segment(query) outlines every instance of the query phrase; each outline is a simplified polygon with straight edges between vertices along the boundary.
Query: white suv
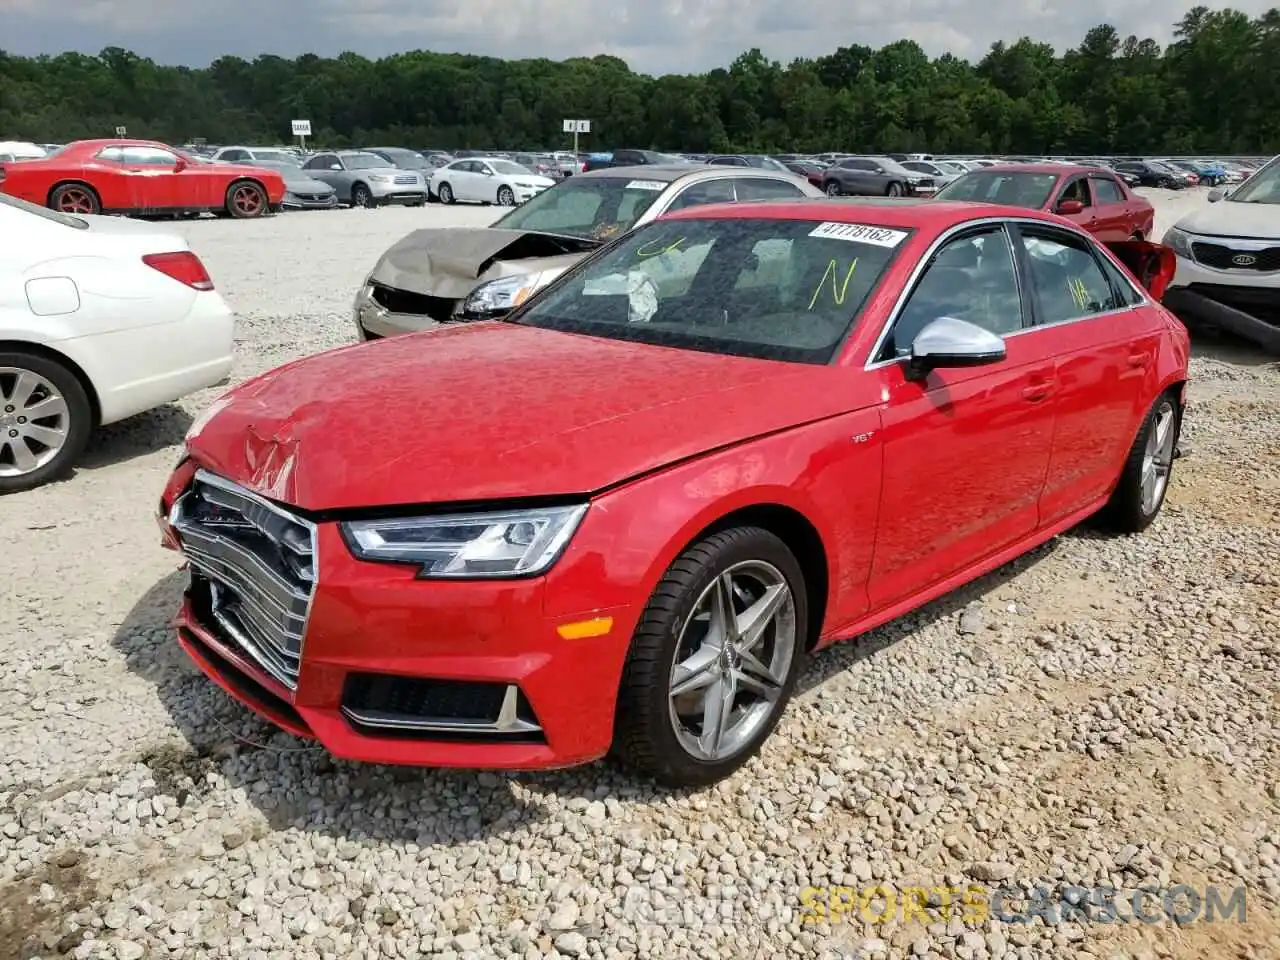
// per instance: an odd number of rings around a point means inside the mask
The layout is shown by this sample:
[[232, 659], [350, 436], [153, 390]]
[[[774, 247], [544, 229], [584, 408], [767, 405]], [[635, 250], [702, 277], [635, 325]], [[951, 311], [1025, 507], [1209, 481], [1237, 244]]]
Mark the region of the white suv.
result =
[[1225, 330], [1260, 345], [1267, 353], [1280, 356], [1280, 157], [1276, 157], [1237, 187], [1212, 189], [1208, 198], [1212, 205], [1185, 216], [1167, 231], [1162, 241], [1177, 254], [1177, 272], [1164, 297], [1164, 304], [1188, 322]]

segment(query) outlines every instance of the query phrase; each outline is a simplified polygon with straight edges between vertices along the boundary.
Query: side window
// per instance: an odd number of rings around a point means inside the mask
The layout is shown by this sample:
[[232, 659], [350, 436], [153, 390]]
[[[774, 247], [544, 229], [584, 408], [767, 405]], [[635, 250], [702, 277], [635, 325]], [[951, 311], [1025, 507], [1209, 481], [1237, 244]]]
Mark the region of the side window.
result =
[[735, 180], [736, 197], [738, 201], [763, 200], [787, 200], [804, 198], [805, 193], [798, 185], [782, 180], [778, 180], [761, 177], [742, 177]]
[[648, 162], [647, 158], [639, 152], [634, 150], [615, 150], [613, 153], [613, 160], [616, 164], [625, 165], [637, 165], [644, 164]]
[[855, 159], [849, 159], [841, 162], [840, 166], [845, 168], [868, 171], [877, 169], [878, 165], [869, 160]]
[[714, 203], [734, 202], [736, 198], [732, 179], [720, 179], [693, 184], [680, 193], [668, 207], [667, 213], [696, 206]]
[[222, 159], [228, 161], [242, 161], [250, 158], [247, 151], [237, 149], [225, 152], [222, 156]]
[[967, 321], [999, 335], [1012, 333], [1023, 328], [1023, 313], [1010, 238], [1003, 227], [995, 226], [964, 234], [950, 241], [935, 254], [906, 300], [876, 360], [881, 361], [908, 355], [915, 337], [930, 323], [942, 317], [951, 317]]
[[1059, 198], [1059, 202], [1066, 200], [1077, 200], [1086, 208], [1092, 205], [1087, 178], [1079, 177], [1070, 182], [1063, 190]]
[[1063, 233], [1035, 230], [1023, 230], [1021, 236], [1030, 268], [1031, 283], [1040, 307], [1040, 323], [1045, 324], [1061, 323], [1090, 316], [1124, 306], [1123, 301], [1116, 297], [1111, 284], [1090, 247], [1089, 240]]
[[1113, 287], [1119, 293], [1119, 302], [1116, 306], [1135, 306], [1141, 304], [1144, 300], [1144, 296], [1134, 289], [1133, 281], [1128, 277], [1106, 257], [1099, 257], [1102, 267]]
[[1092, 177], [1091, 182], [1098, 204], [1123, 203], [1125, 199], [1117, 182], [1109, 178], [1101, 177]]
[[127, 164], [143, 166], [175, 166], [177, 157], [168, 151], [156, 148], [146, 147], [126, 147], [123, 152], [124, 162]]
[[97, 155], [97, 158], [106, 161], [120, 163], [124, 163], [124, 151], [122, 147], [115, 146], [103, 148]]

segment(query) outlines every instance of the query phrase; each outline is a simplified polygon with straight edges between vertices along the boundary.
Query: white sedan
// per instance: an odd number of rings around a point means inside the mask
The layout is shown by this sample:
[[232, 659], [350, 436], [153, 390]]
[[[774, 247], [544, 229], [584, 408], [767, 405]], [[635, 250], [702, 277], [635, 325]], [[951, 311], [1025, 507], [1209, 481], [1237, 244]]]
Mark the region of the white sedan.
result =
[[37, 486], [70, 472], [96, 426], [120, 420], [225, 380], [232, 364], [233, 314], [214, 288], [203, 265], [184, 240], [148, 223], [123, 218], [65, 215], [0, 194], [0, 495]]
[[457, 160], [435, 170], [431, 175], [428, 185], [429, 195], [445, 203], [460, 201], [477, 202], [511, 206], [525, 202], [557, 182], [553, 179], [539, 175], [512, 161], [500, 158], [471, 157]]

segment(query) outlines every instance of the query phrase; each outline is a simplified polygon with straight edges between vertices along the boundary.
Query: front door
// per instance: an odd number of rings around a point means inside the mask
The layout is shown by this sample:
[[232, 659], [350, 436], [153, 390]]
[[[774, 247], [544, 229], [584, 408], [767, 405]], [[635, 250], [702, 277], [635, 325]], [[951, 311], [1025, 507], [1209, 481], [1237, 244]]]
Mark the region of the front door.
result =
[[[945, 242], [904, 302], [874, 359], [873, 369], [881, 380], [884, 465], [879, 525], [869, 586], [871, 609], [882, 609], [934, 585], [1031, 534], [1038, 524], [1038, 501], [1050, 455], [1054, 420], [1055, 360], [1039, 341], [1017, 335], [1031, 323], [1030, 309], [1019, 289], [1011, 233], [1001, 224], [974, 227]], [[917, 333], [940, 316], [966, 320], [1006, 338], [1007, 357], [988, 366], [933, 371], [923, 383], [907, 379], [904, 360]]]

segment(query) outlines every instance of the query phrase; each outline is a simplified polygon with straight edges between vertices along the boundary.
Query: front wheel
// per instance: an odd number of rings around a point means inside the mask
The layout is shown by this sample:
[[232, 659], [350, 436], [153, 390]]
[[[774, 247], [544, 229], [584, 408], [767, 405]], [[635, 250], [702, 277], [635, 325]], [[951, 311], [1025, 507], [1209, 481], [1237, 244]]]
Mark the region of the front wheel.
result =
[[496, 198], [498, 205], [505, 206], [515, 206], [515, 196], [513, 191], [509, 186], [503, 185], [498, 189]]
[[808, 617], [806, 583], [795, 556], [775, 534], [760, 528], [743, 526], [712, 534], [686, 550], [669, 568], [652, 595], [632, 639], [619, 691], [613, 749], [625, 765], [666, 785], [676, 787], [702, 786], [726, 778], [755, 754], [777, 724], [794, 687], [806, 646]]
[[890, 197], [898, 197], [902, 195], [902, 186], [895, 182], [888, 184], [886, 194]]
[[455, 197], [451, 187], [448, 183], [442, 183], [438, 190], [439, 201], [444, 204], [451, 204], [455, 203]]
[[1104, 511], [1104, 518], [1108, 526], [1120, 533], [1137, 533], [1147, 528], [1157, 517], [1165, 500], [1181, 426], [1181, 411], [1173, 395], [1168, 392], [1159, 397], [1144, 420], [1124, 465], [1120, 478]]
[[258, 184], [250, 182], [235, 183], [228, 189], [225, 205], [226, 212], [233, 218], [245, 219], [262, 217], [268, 210], [268, 202], [265, 192]]
[[0, 352], [0, 495], [36, 487], [68, 473], [86, 446], [92, 427], [92, 415], [89, 399], [78, 378], [65, 366], [44, 356], [19, 352]]
[[365, 184], [359, 183], [353, 186], [351, 194], [353, 207], [359, 207], [372, 209], [375, 205], [375, 201], [368, 187]]

